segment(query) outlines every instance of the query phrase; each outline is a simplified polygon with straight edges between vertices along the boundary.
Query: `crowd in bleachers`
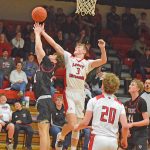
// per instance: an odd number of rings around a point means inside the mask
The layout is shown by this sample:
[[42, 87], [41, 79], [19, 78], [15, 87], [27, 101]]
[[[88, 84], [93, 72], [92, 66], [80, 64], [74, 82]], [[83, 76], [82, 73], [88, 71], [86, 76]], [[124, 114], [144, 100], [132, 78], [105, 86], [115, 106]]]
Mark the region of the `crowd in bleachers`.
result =
[[[86, 57], [94, 59], [96, 58], [96, 54], [92, 51], [92, 47], [97, 48], [97, 40], [101, 38], [105, 39], [110, 47], [117, 51], [118, 56], [122, 59], [124, 64], [128, 65], [131, 69], [131, 74], [132, 78], [138, 77], [138, 73], [140, 79], [145, 80], [150, 77], [150, 27], [147, 19], [147, 15], [145, 12], [141, 12], [141, 15], [139, 19], [132, 13], [130, 8], [125, 8], [125, 12], [121, 15], [117, 14], [116, 7], [112, 6], [106, 17], [107, 22], [105, 27], [102, 26], [103, 19], [98, 8], [96, 8], [95, 12], [95, 16], [80, 16], [73, 13], [69, 15], [66, 15], [61, 7], [56, 10], [53, 6], [44, 6], [47, 10], [48, 16], [45, 22], [45, 28], [49, 34], [53, 37], [58, 44], [60, 44], [63, 48], [72, 53], [76, 42], [85, 43], [89, 50], [89, 52]], [[35, 38], [32, 23], [25, 23], [17, 24], [12, 22], [8, 25], [7, 21], [0, 21], [0, 89], [9, 88], [13, 90], [19, 91], [17, 96], [23, 101], [25, 100], [25, 92], [29, 90], [33, 91], [34, 85], [34, 75], [39, 66], [36, 59], [35, 48]], [[86, 82], [89, 84], [86, 85], [87, 99], [101, 93], [100, 87], [101, 81], [102, 72], [99, 67], [93, 76], [92, 82]], [[62, 93], [64, 84], [64, 73], [65, 71], [63, 63], [62, 66], [56, 70], [56, 72], [53, 78], [54, 82], [53, 90]], [[47, 55], [51, 54], [54, 52], [53, 48], [48, 45], [44, 40], [44, 48]], [[7, 141], [8, 145], [11, 144], [12, 137]], [[30, 149], [31, 147], [30, 142], [29, 145], [25, 145]], [[15, 139], [17, 146], [17, 136]], [[18, 107], [16, 103], [15, 102], [15, 107]], [[54, 149], [54, 141], [52, 146]], [[15, 133], [17, 132], [15, 129]], [[28, 136], [32, 137], [31, 135]]]

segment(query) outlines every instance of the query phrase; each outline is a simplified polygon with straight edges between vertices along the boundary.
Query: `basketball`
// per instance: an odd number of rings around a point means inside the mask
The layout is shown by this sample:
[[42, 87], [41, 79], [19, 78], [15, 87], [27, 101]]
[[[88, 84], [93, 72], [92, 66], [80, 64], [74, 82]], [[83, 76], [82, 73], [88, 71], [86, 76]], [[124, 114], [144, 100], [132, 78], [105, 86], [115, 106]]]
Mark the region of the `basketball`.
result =
[[36, 22], [43, 22], [47, 17], [47, 12], [45, 8], [41, 7], [37, 7], [33, 9], [32, 12], [32, 19]]

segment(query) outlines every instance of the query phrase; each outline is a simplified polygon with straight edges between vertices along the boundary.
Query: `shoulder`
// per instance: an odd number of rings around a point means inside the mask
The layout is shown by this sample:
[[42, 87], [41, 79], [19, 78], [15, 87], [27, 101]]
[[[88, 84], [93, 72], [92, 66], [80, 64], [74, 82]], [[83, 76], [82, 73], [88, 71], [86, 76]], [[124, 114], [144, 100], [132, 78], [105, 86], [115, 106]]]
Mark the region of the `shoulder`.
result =
[[145, 99], [144, 99], [140, 96], [138, 100], [140, 104], [141, 103], [146, 103]]
[[127, 101], [123, 104], [126, 105], [126, 106], [130, 104], [129, 103], [132, 101], [130, 100]]

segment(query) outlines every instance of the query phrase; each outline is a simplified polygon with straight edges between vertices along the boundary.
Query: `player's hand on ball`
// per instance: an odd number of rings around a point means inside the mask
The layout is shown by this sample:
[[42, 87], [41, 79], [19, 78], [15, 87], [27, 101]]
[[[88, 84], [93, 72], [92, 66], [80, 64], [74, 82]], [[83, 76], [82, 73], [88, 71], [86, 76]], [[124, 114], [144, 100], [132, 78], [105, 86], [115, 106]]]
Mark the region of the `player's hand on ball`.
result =
[[98, 45], [101, 49], [105, 48], [105, 41], [101, 39], [98, 40]]
[[43, 24], [35, 23], [33, 29], [34, 29], [34, 33], [37, 34], [41, 34], [44, 30], [44, 22]]

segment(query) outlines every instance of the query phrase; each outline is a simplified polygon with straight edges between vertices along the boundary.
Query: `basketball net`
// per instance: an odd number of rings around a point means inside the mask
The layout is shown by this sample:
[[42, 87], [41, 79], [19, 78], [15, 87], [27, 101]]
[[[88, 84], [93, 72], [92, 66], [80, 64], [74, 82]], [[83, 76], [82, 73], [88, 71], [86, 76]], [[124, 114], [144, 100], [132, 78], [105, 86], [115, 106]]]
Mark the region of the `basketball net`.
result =
[[93, 15], [94, 17], [95, 13], [95, 8], [97, 0], [77, 0], [77, 8], [76, 12], [77, 14], [81, 14], [83, 16], [89, 14], [89, 15]]

